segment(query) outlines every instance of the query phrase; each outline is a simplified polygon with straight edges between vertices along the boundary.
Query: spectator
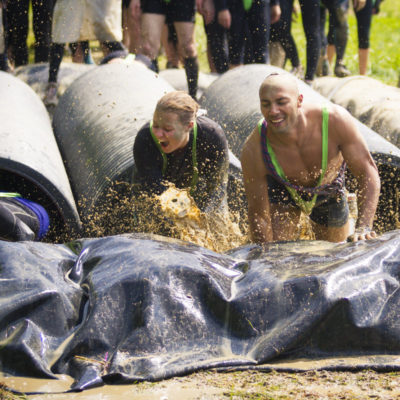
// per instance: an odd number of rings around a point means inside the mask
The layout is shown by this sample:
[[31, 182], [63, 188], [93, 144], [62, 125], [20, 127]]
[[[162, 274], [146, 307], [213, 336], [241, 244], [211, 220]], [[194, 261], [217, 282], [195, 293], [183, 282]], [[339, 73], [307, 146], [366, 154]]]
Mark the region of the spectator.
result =
[[230, 69], [244, 63], [244, 56], [246, 40], [250, 43], [251, 54], [247, 62], [252, 63], [266, 63], [269, 61], [268, 46], [270, 31], [270, 25], [278, 21], [280, 17], [281, 11], [278, 0], [263, 0], [253, 1], [233, 0], [229, 2], [226, 0], [215, 0], [218, 23], [226, 29], [229, 29], [228, 37], [229, 47], [229, 59]]

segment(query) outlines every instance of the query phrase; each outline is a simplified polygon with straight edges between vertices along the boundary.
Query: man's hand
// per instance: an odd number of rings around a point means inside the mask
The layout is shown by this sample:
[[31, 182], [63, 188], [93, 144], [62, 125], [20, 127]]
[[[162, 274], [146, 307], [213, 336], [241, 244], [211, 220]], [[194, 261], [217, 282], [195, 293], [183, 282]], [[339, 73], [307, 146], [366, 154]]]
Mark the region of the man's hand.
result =
[[212, 0], [196, 0], [196, 7], [198, 12], [203, 16], [205, 24], [207, 25], [211, 23], [214, 20], [215, 16], [215, 10], [214, 1]]
[[347, 239], [348, 242], [355, 242], [363, 240], [370, 240], [377, 237], [377, 236], [376, 232], [372, 230], [368, 227], [360, 227], [355, 230], [354, 234], [350, 235]]
[[271, 6], [270, 21], [271, 24], [278, 22], [281, 16], [281, 9], [279, 5], [273, 5], [275, 6]]
[[366, 4], [366, 0], [353, 0], [353, 6], [355, 11], [357, 12], [364, 8]]
[[223, 10], [221, 10], [218, 14], [218, 22], [223, 28], [228, 29], [230, 28], [231, 24], [231, 14], [229, 10], [227, 9]]

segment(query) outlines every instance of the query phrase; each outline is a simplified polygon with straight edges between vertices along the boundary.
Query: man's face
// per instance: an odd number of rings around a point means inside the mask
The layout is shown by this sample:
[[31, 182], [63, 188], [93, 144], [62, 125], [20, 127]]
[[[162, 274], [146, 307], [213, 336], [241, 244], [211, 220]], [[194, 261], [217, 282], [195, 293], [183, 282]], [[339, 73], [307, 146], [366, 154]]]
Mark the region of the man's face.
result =
[[274, 84], [273, 80], [271, 83], [262, 87], [260, 91], [260, 108], [270, 130], [275, 133], [282, 134], [289, 132], [297, 123], [298, 110], [301, 105], [302, 100], [302, 96], [298, 94], [297, 89], [291, 86], [284, 86], [278, 82]]
[[181, 123], [177, 114], [172, 112], [160, 112], [156, 111], [153, 116], [153, 133], [159, 141], [162, 149], [166, 153], [171, 153], [186, 146], [189, 139], [189, 134], [192, 124], [186, 126]]

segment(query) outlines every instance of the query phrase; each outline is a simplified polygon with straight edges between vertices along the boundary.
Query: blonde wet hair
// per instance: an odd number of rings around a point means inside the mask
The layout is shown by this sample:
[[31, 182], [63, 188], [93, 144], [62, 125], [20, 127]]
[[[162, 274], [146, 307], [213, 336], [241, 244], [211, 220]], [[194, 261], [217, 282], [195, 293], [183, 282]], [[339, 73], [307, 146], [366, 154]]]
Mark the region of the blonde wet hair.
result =
[[177, 114], [179, 119], [182, 124], [186, 125], [195, 120], [197, 112], [199, 108], [198, 104], [190, 95], [183, 91], [174, 91], [166, 94], [159, 100], [156, 106], [156, 111], [160, 113], [171, 112]]

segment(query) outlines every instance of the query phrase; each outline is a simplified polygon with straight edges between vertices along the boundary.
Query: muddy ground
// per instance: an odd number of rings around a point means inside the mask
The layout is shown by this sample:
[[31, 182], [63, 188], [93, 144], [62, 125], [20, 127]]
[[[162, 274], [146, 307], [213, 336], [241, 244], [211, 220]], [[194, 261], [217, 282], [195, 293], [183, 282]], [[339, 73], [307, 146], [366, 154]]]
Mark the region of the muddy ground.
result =
[[[222, 373], [210, 370], [182, 377], [178, 377], [160, 382], [154, 383], [147, 382], [129, 385], [107, 386], [78, 393], [38, 395], [27, 396], [21, 398], [40, 400], [72, 400], [81, 399], [90, 400], [99, 399], [104, 400], [125, 399], [146, 400], [150, 399], [175, 400], [253, 399], [273, 400], [284, 399], [338, 399], [342, 400], [367, 399], [400, 399], [400, 372], [389, 372], [381, 373], [370, 370], [358, 372], [344, 372], [310, 371], [300, 373], [266, 372], [251, 371]], [[36, 385], [30, 385], [29, 379], [24, 385], [20, 377], [20, 382], [13, 387], [32, 389]], [[5, 394], [0, 394], [0, 400], [8, 400], [22, 397], [9, 397]], [[10, 380], [5, 382], [10, 385]]]

